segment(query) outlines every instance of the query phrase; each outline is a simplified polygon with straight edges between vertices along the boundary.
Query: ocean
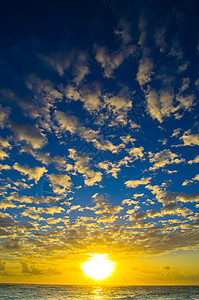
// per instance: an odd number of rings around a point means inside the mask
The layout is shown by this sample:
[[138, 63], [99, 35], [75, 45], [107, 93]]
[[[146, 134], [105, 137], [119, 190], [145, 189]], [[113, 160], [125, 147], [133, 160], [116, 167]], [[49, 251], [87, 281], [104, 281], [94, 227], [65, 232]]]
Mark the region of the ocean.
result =
[[199, 299], [199, 286], [140, 286], [116, 287], [94, 286], [64, 286], [42, 285], [13, 284], [12, 284], [0, 284], [0, 299], [21, 299], [34, 300], [38, 299], [57, 300], [65, 300], [69, 299], [78, 300], [85, 299], [83, 300], [90, 299], [96, 300], [125, 299], [129, 300], [132, 299], [138, 299], [142, 300], [149, 299], [174, 299], [178, 300]]

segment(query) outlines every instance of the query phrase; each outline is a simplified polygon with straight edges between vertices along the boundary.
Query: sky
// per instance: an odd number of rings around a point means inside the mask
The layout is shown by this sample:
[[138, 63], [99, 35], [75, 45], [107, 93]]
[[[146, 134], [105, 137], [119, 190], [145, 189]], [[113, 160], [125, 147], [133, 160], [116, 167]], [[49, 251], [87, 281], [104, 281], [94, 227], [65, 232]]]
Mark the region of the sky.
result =
[[22, 283], [69, 284], [97, 284], [93, 280], [86, 277], [79, 266], [93, 254], [106, 254], [116, 265], [115, 273], [102, 283], [115, 285], [172, 284], [199, 284], [199, 174], [198, 170], [199, 156], [199, 106], [198, 102], [199, 88], [199, 8], [196, 0], [171, 1], [143, 0], [51, 1], [9, 1], [1, 4], [0, 17], [0, 176], [0, 282]]

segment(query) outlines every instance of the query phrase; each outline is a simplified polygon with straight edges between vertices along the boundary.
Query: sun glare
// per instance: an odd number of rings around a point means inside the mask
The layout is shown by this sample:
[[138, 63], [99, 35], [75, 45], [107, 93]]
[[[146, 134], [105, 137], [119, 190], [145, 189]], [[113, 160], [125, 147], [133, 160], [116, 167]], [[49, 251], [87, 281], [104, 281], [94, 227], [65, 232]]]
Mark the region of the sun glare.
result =
[[113, 273], [114, 269], [115, 263], [111, 261], [110, 260], [107, 255], [108, 254], [95, 254], [91, 256], [89, 260], [83, 263], [82, 264], [81, 266], [82, 270], [86, 276], [91, 278], [97, 281], [102, 280], [107, 278]]

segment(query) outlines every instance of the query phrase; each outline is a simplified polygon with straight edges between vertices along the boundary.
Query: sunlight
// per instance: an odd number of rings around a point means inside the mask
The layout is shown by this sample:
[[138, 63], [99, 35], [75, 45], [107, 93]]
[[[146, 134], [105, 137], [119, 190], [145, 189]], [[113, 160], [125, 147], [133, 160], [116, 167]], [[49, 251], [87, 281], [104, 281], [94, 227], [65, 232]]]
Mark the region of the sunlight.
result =
[[90, 259], [82, 264], [81, 266], [82, 270], [86, 276], [91, 278], [97, 281], [100, 280], [102, 280], [108, 278], [113, 272], [115, 263], [111, 261], [110, 260], [107, 255], [108, 254], [93, 254]]

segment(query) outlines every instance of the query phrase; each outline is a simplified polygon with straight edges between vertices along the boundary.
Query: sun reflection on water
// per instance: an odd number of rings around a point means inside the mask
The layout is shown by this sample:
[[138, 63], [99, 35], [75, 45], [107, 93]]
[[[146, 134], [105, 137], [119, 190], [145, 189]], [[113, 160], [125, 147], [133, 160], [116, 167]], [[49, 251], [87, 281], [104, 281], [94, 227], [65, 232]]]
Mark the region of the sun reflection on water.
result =
[[104, 298], [100, 295], [102, 292], [102, 291], [100, 287], [96, 287], [93, 292], [94, 296], [93, 300], [94, 299], [102, 299]]

